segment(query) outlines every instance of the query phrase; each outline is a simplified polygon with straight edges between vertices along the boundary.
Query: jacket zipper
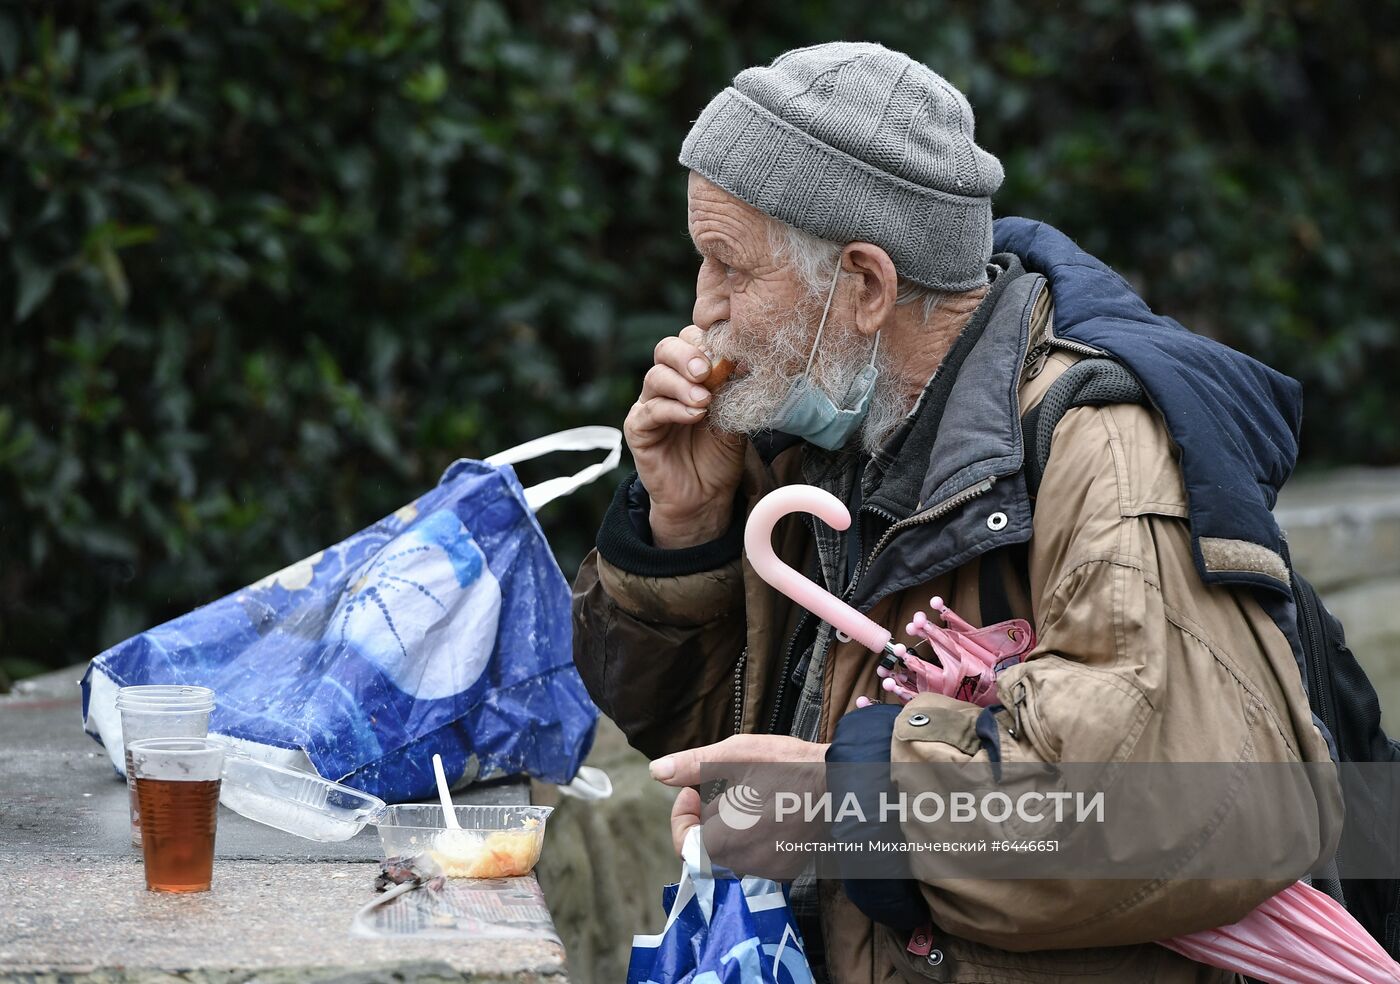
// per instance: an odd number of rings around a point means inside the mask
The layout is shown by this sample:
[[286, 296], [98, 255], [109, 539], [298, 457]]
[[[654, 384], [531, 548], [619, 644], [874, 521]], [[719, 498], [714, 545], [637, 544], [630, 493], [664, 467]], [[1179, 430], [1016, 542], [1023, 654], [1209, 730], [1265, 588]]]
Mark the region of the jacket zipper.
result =
[[776, 735], [783, 708], [783, 701], [791, 673], [797, 642], [805, 628], [808, 619], [812, 617], [810, 612], [804, 610], [799, 618], [785, 651], [781, 667], [781, 674], [778, 680], [773, 709], [767, 733]]
[[1299, 622], [1303, 637], [1300, 641], [1308, 655], [1315, 683], [1319, 715], [1333, 735], [1334, 741], [1339, 740], [1336, 731], [1336, 723], [1331, 717], [1328, 689], [1330, 681], [1326, 674], [1321, 652], [1324, 640], [1320, 618], [1306, 592], [1299, 590], [1296, 594], [1299, 612]]
[[1014, 738], [1020, 738], [1024, 733], [1022, 714], [1027, 697], [1027, 688], [1024, 681], [1017, 681], [1013, 690], [1012, 709], [1013, 719], [1008, 728], [1008, 733]]
[[1052, 324], [1047, 326], [1041, 341], [1029, 348], [1023, 362], [1023, 371], [1032, 365], [1052, 348], [1060, 348], [1087, 357], [1102, 357], [1108, 354], [1105, 350], [1069, 339], [1060, 338], [1054, 335]]
[[852, 591], [864, 572], [888, 544], [895, 534], [904, 530], [936, 520], [991, 490], [997, 479], [993, 477], [989, 477], [957, 493], [935, 506], [904, 520], [896, 522], [886, 530], [868, 556], [857, 569], [851, 585]]
[[741, 734], [744, 686], [744, 675], [747, 658], [747, 646], [745, 646], [736, 663], [733, 687], [733, 710], [732, 714], [733, 726], [732, 734], [736, 735]]
[[[991, 490], [996, 481], [996, 477], [990, 477], [951, 496], [932, 508], [901, 521], [896, 521], [894, 516], [876, 507], [863, 506], [861, 511], [880, 516], [893, 523], [885, 532], [870, 553], [857, 567], [849, 585], [841, 597], [849, 602], [863, 574], [896, 533], [937, 519]], [[768, 731], [773, 734], [779, 721], [797, 639], [809, 613], [804, 612], [798, 623], [785, 652]], [[740, 679], [736, 676], [735, 689], [735, 734], [739, 732], [742, 686]], [[740, 673], [744, 661], [741, 654]]]
[[1043, 355], [1048, 352], [1052, 344], [1049, 339], [1044, 339], [1029, 348], [1023, 361], [1022, 370], [1023, 372], [1028, 369]]
[[1106, 351], [1100, 348], [1068, 339], [1057, 338], [1052, 335], [1050, 345], [1088, 357], [1100, 357], [1108, 355]]
[[849, 604], [864, 573], [883, 550], [895, 534], [909, 528], [935, 520], [989, 491], [996, 482], [996, 478], [990, 477], [957, 493], [932, 508], [901, 521], [896, 521], [893, 515], [876, 507], [862, 506], [862, 512], [868, 512], [882, 517], [893, 524], [884, 533], [869, 554], [857, 566], [850, 583], [841, 598]]

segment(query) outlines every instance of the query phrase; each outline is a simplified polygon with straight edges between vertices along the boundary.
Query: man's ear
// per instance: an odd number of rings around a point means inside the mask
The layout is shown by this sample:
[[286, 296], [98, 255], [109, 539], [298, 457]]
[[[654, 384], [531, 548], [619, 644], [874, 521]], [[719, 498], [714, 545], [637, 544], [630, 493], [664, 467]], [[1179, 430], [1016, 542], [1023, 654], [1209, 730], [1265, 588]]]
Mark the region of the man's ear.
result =
[[893, 314], [898, 289], [896, 272], [892, 260], [882, 248], [869, 242], [850, 242], [843, 250], [841, 261], [843, 272], [857, 274], [862, 280], [856, 296], [854, 311], [857, 330], [868, 337], [887, 326]]

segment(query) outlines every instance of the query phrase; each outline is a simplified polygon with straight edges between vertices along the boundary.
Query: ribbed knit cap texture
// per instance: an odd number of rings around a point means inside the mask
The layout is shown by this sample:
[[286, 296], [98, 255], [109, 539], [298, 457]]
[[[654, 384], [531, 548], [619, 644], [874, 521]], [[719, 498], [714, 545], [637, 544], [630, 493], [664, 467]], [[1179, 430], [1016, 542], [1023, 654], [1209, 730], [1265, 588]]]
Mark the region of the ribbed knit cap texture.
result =
[[924, 286], [945, 291], [964, 291], [986, 284], [992, 240], [991, 196], [1004, 180], [1000, 161], [974, 143], [974, 117], [966, 97], [942, 77], [906, 55], [873, 43], [834, 42], [788, 51], [767, 66], [746, 69], [707, 105], [683, 142], [679, 162], [759, 210], [818, 237], [842, 244], [860, 239], [881, 246], [890, 255], [899, 274]]

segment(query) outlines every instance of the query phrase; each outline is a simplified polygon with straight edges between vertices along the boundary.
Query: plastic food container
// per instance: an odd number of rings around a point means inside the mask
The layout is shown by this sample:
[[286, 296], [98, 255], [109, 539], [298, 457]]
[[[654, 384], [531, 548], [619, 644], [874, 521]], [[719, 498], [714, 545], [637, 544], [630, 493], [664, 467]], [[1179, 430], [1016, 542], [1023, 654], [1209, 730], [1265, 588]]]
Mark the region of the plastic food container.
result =
[[406, 804], [387, 807], [384, 817], [376, 821], [385, 857], [409, 857], [428, 852], [449, 877], [509, 877], [528, 874], [539, 860], [547, 820], [554, 808], [529, 806], [456, 806], [454, 811], [461, 830], [446, 829], [443, 808], [437, 805]]
[[447, 829], [441, 805], [412, 804], [389, 806], [376, 797], [312, 773], [254, 759], [227, 746], [219, 802], [247, 818], [307, 839], [325, 842], [345, 841], [359, 833], [368, 824], [377, 824], [384, 857], [409, 857], [429, 853], [449, 877], [507, 877], [528, 874], [537, 862], [542, 848], [546, 821], [553, 808], [528, 806], [458, 806], [453, 808], [461, 830]]
[[370, 822], [383, 815], [388, 807], [378, 798], [311, 773], [272, 764], [231, 752], [226, 755], [219, 802], [249, 819], [308, 839], [325, 842], [343, 841], [355, 836]]

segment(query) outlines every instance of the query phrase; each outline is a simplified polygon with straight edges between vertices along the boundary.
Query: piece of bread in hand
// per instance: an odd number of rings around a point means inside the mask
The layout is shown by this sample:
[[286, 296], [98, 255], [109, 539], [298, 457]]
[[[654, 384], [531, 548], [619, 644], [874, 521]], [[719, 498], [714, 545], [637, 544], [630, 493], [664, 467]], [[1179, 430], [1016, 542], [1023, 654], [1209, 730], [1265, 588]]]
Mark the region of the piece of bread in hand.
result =
[[701, 384], [712, 393], [718, 390], [731, 376], [735, 368], [735, 364], [732, 360], [725, 358], [716, 359], [711, 355], [711, 371]]

